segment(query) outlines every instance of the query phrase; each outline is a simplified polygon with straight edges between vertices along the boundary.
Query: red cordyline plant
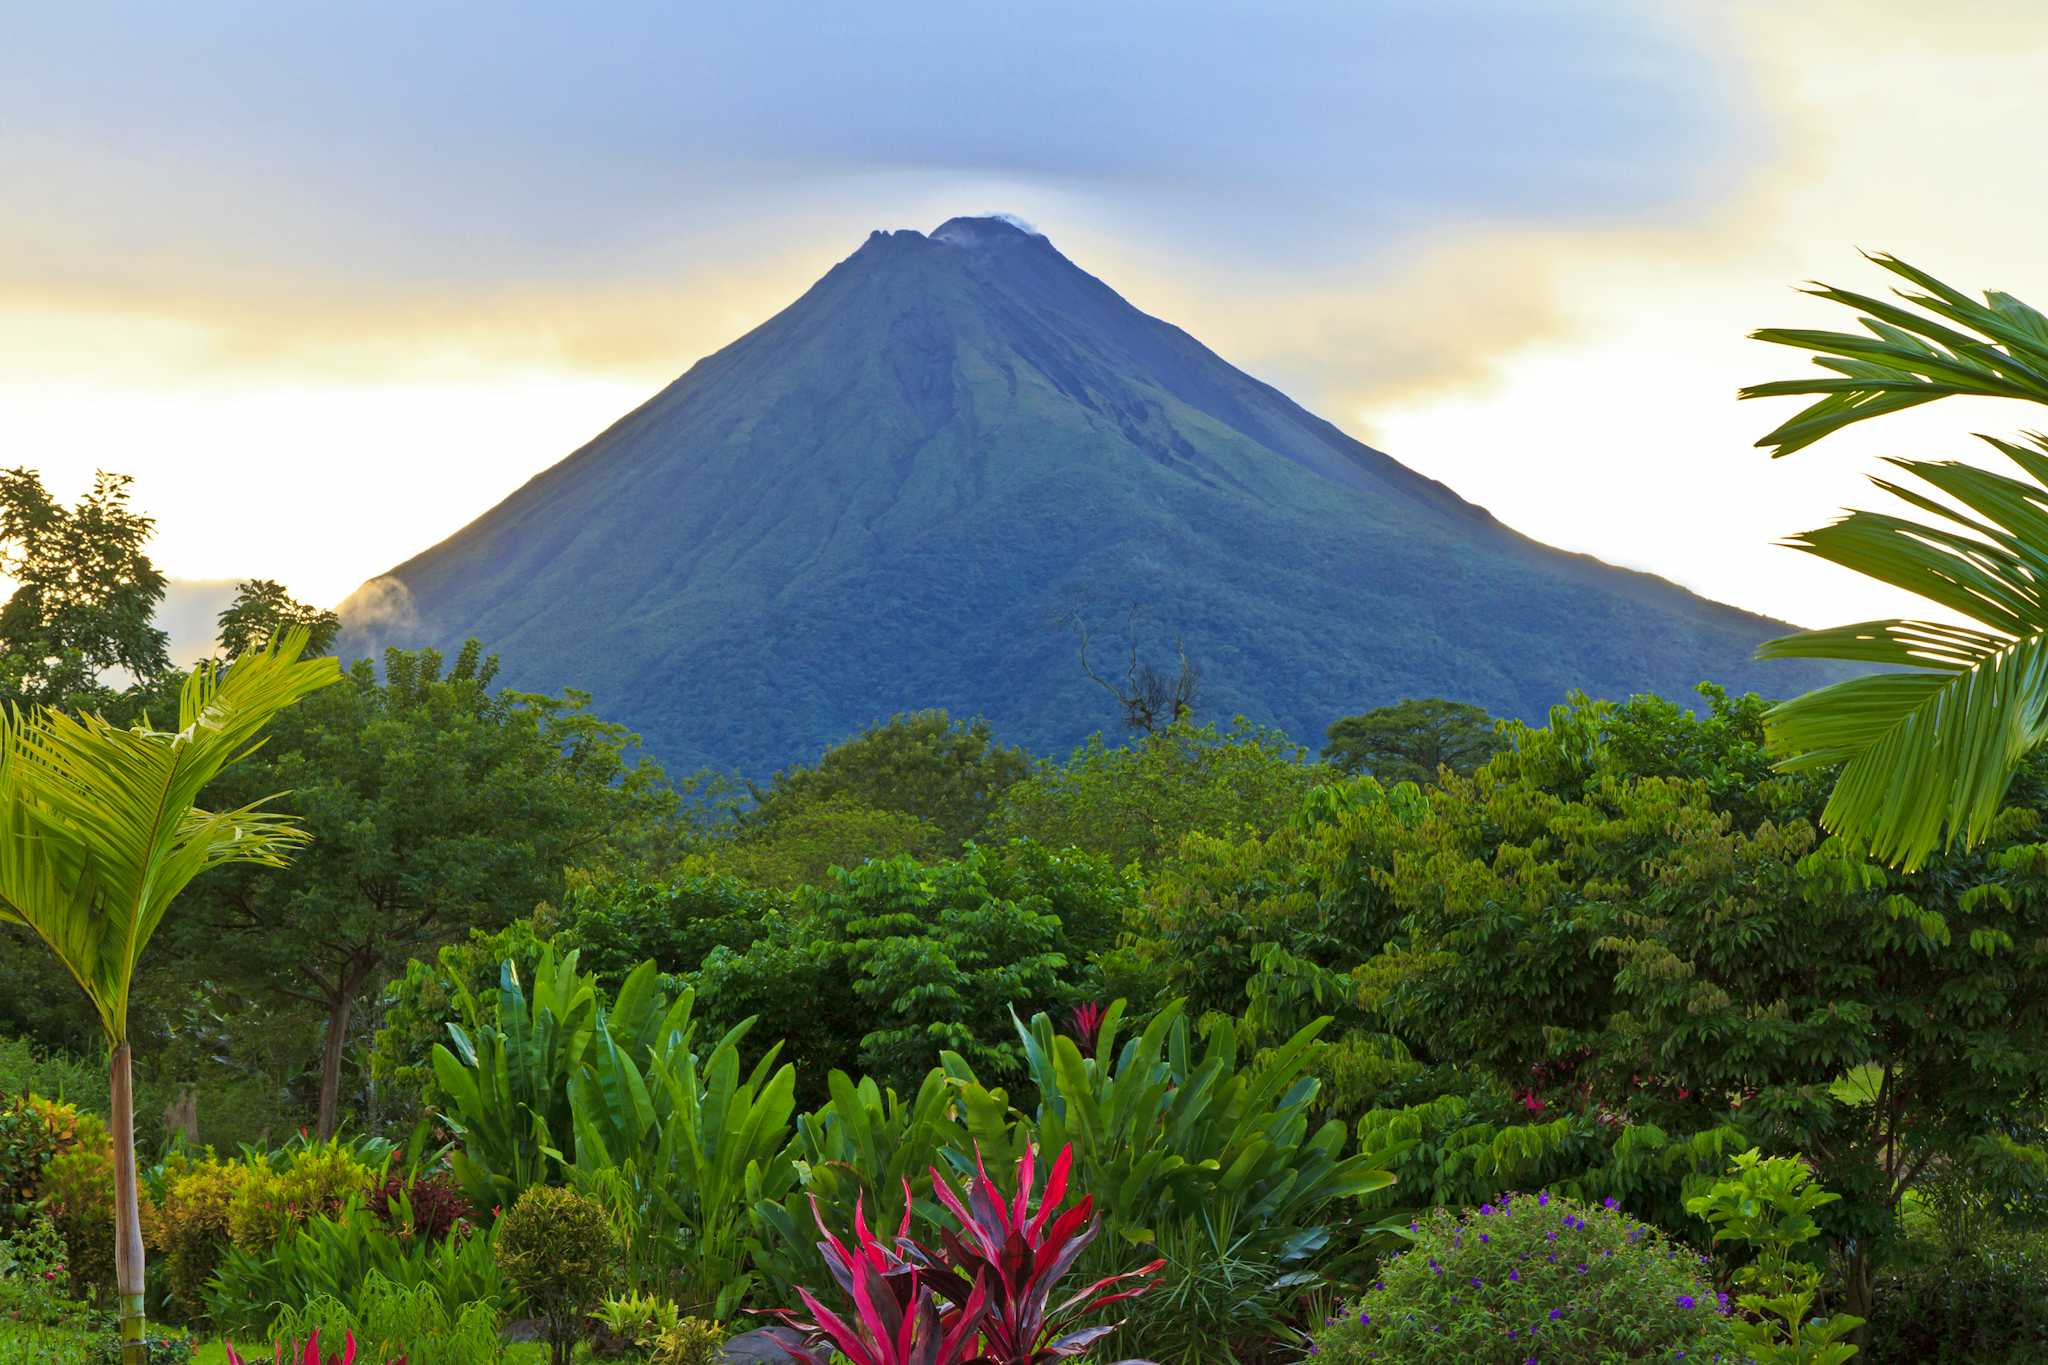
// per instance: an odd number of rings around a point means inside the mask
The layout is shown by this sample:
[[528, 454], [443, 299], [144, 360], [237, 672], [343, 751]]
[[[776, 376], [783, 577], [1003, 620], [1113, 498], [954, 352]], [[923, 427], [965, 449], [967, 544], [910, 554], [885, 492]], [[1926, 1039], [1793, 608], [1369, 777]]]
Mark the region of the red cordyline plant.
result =
[[1055, 1304], [1053, 1290], [1100, 1231], [1091, 1196], [1060, 1212], [1072, 1160], [1070, 1146], [1056, 1158], [1035, 1212], [1030, 1208], [1035, 1154], [1028, 1148], [1017, 1164], [1015, 1197], [1003, 1197], [976, 1154], [977, 1175], [964, 1199], [935, 1168], [930, 1172], [935, 1196], [962, 1226], [960, 1234], [941, 1229], [939, 1249], [924, 1248], [909, 1236], [910, 1192], [905, 1181], [905, 1212], [892, 1250], [873, 1237], [857, 1200], [854, 1247], [850, 1250], [825, 1227], [814, 1200], [813, 1213], [824, 1239], [819, 1249], [854, 1311], [845, 1318], [824, 1307], [808, 1290], [798, 1290], [809, 1319], [787, 1309], [776, 1314], [785, 1324], [770, 1331], [789, 1356], [805, 1365], [827, 1365], [835, 1348], [855, 1365], [1038, 1365], [1081, 1356], [1121, 1323], [1074, 1326], [1077, 1319], [1147, 1290], [1164, 1260], [1099, 1280]]
[[1104, 1012], [1100, 1002], [1090, 1001], [1075, 1006], [1071, 1009], [1069, 1017], [1071, 1032], [1084, 1056], [1093, 1054], [1096, 1050]]
[[[354, 1365], [356, 1346], [352, 1332], [347, 1333], [342, 1353], [323, 1358], [319, 1350], [317, 1329], [295, 1354], [292, 1365]], [[223, 1340], [223, 1346], [228, 1365], [248, 1365], [229, 1341]], [[286, 1365], [286, 1345], [280, 1340], [275, 1347], [273, 1365]], [[406, 1365], [406, 1357], [402, 1356], [386, 1365]]]

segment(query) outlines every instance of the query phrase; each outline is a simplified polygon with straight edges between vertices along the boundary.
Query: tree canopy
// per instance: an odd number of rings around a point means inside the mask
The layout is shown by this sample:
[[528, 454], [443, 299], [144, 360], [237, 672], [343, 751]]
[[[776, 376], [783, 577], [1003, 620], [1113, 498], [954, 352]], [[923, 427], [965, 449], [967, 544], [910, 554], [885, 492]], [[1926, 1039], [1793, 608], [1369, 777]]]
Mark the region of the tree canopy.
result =
[[757, 793], [758, 806], [747, 822], [756, 828], [801, 819], [817, 808], [828, 805], [900, 814], [928, 824], [951, 852], [983, 829], [1005, 790], [1029, 773], [1029, 759], [1021, 750], [998, 742], [986, 720], [956, 722], [942, 709], [901, 714], [828, 748], [814, 765], [781, 771], [766, 789]]
[[1257, 728], [1240, 717], [1227, 732], [1181, 719], [1155, 733], [1134, 737], [1124, 746], [1110, 747], [1098, 734], [1063, 763], [1041, 762], [1034, 774], [1008, 791], [989, 826], [992, 836], [1028, 838], [1047, 846], [1079, 848], [1105, 856], [1118, 864], [1156, 865], [1190, 833], [1234, 834], [1273, 826], [1295, 809], [1304, 793], [1331, 770], [1307, 762], [1305, 752], [1277, 730]]
[[1358, 715], [1343, 717], [1329, 725], [1322, 759], [1348, 772], [1370, 774], [1388, 786], [1408, 780], [1423, 785], [1436, 781], [1441, 767], [1467, 776], [1502, 747], [1492, 718], [1482, 707], [1438, 698], [1407, 700]]
[[406, 960], [480, 928], [496, 929], [562, 895], [564, 866], [662, 858], [672, 800], [658, 768], [634, 761], [632, 734], [589, 713], [588, 698], [573, 692], [557, 697], [493, 690], [497, 664], [473, 640], [450, 662], [431, 650], [386, 652], [382, 679], [368, 660], [356, 661], [341, 684], [281, 720], [269, 744], [234, 774], [237, 792], [287, 791], [286, 807], [300, 816], [315, 839], [289, 880], [224, 875], [205, 891], [204, 935], [183, 945], [200, 960], [214, 959], [220, 974], [311, 1005], [327, 1017], [318, 1114], [322, 1133], [331, 1132], [338, 1116], [342, 1063], [353, 1010]]
[[50, 495], [37, 471], [19, 467], [0, 472], [0, 570], [17, 585], [0, 611], [0, 695], [19, 703], [102, 708], [118, 693], [156, 683], [171, 672], [166, 633], [154, 624], [167, 581], [144, 551], [155, 522], [129, 506], [130, 477], [102, 472], [75, 507], [67, 508]]

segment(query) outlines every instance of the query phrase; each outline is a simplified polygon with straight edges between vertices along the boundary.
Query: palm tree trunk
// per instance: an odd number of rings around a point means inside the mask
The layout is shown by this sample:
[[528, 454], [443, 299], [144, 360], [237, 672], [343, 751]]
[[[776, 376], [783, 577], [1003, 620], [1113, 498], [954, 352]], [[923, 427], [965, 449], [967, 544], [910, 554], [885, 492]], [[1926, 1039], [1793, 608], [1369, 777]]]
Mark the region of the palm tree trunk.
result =
[[130, 1046], [125, 1040], [113, 1047], [110, 1057], [111, 1130], [115, 1181], [115, 1255], [120, 1335], [123, 1365], [147, 1365], [147, 1347], [144, 1338], [146, 1315], [144, 1303], [145, 1262], [139, 1215], [138, 1175], [134, 1137], [133, 1096]]

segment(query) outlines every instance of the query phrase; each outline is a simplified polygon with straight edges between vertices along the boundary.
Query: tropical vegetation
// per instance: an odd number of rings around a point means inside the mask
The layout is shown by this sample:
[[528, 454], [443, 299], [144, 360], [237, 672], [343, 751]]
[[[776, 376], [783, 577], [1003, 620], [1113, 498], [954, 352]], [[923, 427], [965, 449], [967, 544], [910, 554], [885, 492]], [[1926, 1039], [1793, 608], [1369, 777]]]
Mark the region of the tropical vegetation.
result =
[[[1860, 513], [1806, 543], [1977, 622], [1819, 631], [1772, 648], [1893, 666], [1783, 704], [1705, 684], [1687, 698], [1566, 696], [1536, 725], [1430, 697], [1332, 718], [1319, 756], [1273, 729], [1178, 708], [1149, 727], [1049, 758], [937, 710], [898, 714], [760, 782], [665, 773], [583, 695], [507, 691], [483, 645], [337, 665], [332, 618], [253, 580], [221, 616], [217, 660], [180, 674], [150, 622], [163, 588], [119, 478], [66, 509], [25, 470], [0, 481], [0, 533], [20, 583], [0, 624], [0, 1086], [0, 1354], [179, 1365], [184, 1359], [673, 1365], [768, 1359], [884, 1365], [1699, 1359], [2007, 1362], [2048, 1357], [2048, 754], [2040, 751], [2035, 577], [2048, 569], [2048, 446], [1997, 443], [2026, 477], [1908, 462], [1958, 506], [1909, 495], [1947, 528]], [[1758, 388], [1819, 398], [1767, 440], [1783, 453], [1871, 415], [1965, 391], [2048, 401], [2048, 324], [2004, 295], [1980, 305], [1888, 258], [1917, 288], [1904, 306], [1841, 292], [1877, 340], [1787, 331], [1840, 377]], [[87, 542], [104, 550], [63, 582], [56, 559]]]

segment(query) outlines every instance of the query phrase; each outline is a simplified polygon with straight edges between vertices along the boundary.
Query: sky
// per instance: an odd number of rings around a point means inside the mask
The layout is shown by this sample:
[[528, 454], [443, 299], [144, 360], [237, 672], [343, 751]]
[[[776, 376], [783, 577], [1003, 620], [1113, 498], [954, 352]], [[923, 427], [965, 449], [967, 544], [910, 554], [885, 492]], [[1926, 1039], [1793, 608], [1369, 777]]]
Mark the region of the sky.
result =
[[776, 312], [876, 228], [930, 228], [953, 214], [1004, 211], [1026, 218], [1083, 267], [1332, 421], [1536, 536], [1785, 620], [1819, 625], [1912, 611], [1909, 600], [1774, 543], [1881, 497], [1863, 481], [1885, 453], [1974, 458], [1968, 433], [2043, 424], [2017, 406], [1933, 404], [1774, 463], [1752, 443], [1791, 409], [1734, 400], [1739, 384], [1802, 373], [1804, 356], [1744, 339], [1756, 326], [1848, 323], [1793, 287], [1811, 278], [1871, 291], [1884, 281], [1857, 249], [1894, 252], [1967, 289], [2001, 288], [2048, 308], [2048, 189], [2036, 148], [2048, 100], [2048, 8], [2032, 0], [1577, 3], [1507, 0], [1036, 3], [460, 5], [421, 0], [330, 6], [190, 0], [184, 5], [7, 6], [0, 85], [0, 463], [33, 465], [68, 499], [100, 468], [130, 473], [174, 590], [165, 610], [180, 661], [204, 650], [208, 621], [238, 577], [270, 577], [325, 605], [457, 529], [708, 353]]

